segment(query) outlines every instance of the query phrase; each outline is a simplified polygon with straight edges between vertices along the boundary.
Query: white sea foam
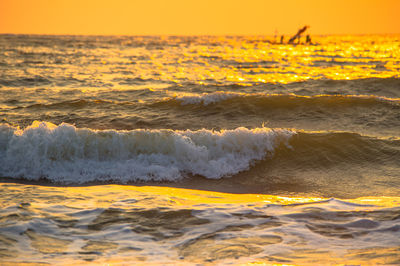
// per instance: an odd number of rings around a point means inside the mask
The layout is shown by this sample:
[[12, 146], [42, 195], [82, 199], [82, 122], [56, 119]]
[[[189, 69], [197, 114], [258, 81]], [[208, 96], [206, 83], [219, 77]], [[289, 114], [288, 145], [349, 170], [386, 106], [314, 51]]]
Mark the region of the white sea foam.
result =
[[236, 174], [249, 168], [253, 161], [262, 159], [273, 154], [274, 150], [279, 143], [286, 143], [295, 132], [281, 129], [258, 128], [254, 129], [238, 128], [234, 130], [214, 131], [202, 129], [197, 131], [149, 130], [136, 130], [128, 131], [79, 129], [65, 123], [58, 126], [45, 122], [34, 122], [31, 126], [23, 130], [18, 129], [4, 124], [0, 126], [0, 175], [4, 177], [24, 178], [34, 180], [45, 177], [52, 181], [70, 183], [80, 183], [98, 180], [114, 180], [119, 182], [136, 181], [165, 180], [173, 181], [182, 178], [187, 174], [198, 175], [215, 179]]
[[215, 103], [226, 100], [232, 98], [238, 97], [242, 97], [250, 94], [232, 92], [228, 92], [219, 91], [211, 93], [195, 94], [186, 94], [175, 96], [175, 99], [179, 101], [183, 104], [200, 104], [207, 105]]

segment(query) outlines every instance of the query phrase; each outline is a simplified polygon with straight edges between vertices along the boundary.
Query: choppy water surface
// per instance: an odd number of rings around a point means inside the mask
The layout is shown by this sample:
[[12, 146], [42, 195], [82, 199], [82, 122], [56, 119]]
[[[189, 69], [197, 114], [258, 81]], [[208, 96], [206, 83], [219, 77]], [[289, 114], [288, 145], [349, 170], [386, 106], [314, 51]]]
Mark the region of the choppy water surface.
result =
[[377, 264], [399, 264], [399, 245], [398, 239], [400, 208], [400, 198], [370, 197], [344, 201], [335, 199], [283, 197], [279, 196], [217, 193], [162, 187], [139, 187], [108, 185], [85, 187], [59, 187], [13, 184], [2, 184], [0, 188], [3, 200], [1, 205], [0, 254], [3, 260], [36, 263], [43, 262], [72, 264], [90, 262], [126, 264], [130, 262], [155, 264], [164, 263], [178, 264], [199, 263], [238, 263], [257, 262], [291, 264], [322, 264], [348, 263]]
[[132, 263], [222, 263], [341, 264], [400, 264], [399, 196], [400, 190], [400, 36], [335, 36], [313, 37], [314, 45], [297, 45], [273, 44], [268, 37], [209, 37], [49, 36], [0, 35], [0, 206], [0, 263]]

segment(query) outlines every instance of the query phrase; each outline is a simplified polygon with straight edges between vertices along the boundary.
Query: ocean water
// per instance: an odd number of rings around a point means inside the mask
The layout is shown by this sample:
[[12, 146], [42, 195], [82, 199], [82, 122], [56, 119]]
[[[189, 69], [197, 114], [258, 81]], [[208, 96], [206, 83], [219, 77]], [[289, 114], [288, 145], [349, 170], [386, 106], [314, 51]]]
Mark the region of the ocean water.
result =
[[314, 36], [312, 45], [275, 44], [270, 36], [230, 36], [78, 36], [0, 35], [0, 264], [133, 264], [234, 264], [334, 265], [339, 264], [374, 265], [399, 265], [400, 258], [400, 35], [355, 36]]

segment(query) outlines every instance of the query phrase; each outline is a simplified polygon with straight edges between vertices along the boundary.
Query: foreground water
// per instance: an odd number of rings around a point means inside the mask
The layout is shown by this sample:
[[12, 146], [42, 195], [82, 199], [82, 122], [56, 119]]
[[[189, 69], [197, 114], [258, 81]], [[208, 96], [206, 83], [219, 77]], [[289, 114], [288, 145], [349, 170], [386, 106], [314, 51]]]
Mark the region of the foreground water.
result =
[[335, 199], [282, 197], [278, 196], [246, 194], [230, 194], [164, 187], [106, 185], [83, 187], [54, 187], [11, 183], [1, 185], [2, 201], [0, 239], [2, 246], [0, 253], [4, 261], [13, 261], [37, 263], [43, 262], [55, 264], [74, 264], [87, 262], [108, 263], [141, 263], [152, 264], [169, 263], [173, 264], [204, 263], [240, 263], [257, 262], [291, 264], [338, 264], [342, 263], [377, 264], [399, 264], [399, 236], [400, 198], [368, 197], [344, 201]]
[[321, 264], [400, 264], [400, 174], [400, 36], [331, 36], [314, 38], [315, 45], [275, 45], [265, 37], [195, 37], [55, 36], [0, 35], [0, 73], [0, 190], [0, 262], [5, 263], [118, 263], [174, 264], [201, 263], [238, 264], [242, 263]]

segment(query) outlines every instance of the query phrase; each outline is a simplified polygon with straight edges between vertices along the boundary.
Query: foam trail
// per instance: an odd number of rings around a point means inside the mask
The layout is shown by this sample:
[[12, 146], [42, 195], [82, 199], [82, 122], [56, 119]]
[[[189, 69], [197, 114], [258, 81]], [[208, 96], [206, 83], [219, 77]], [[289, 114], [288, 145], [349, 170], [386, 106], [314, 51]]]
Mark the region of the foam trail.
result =
[[187, 94], [176, 96], [174, 97], [179, 101], [184, 105], [189, 104], [200, 104], [207, 105], [220, 102], [229, 99], [237, 97], [242, 97], [246, 95], [247, 94], [242, 93], [230, 92], [216, 91], [218, 92], [208, 93], [204, 93], [199, 95], [195, 94]]
[[271, 101], [286, 103], [284, 102], [290, 101], [294, 103], [297, 102], [309, 103], [313, 104], [320, 103], [331, 104], [336, 101], [337, 104], [346, 103], [362, 104], [369, 103], [374, 104], [385, 103], [398, 105], [400, 102], [400, 98], [390, 98], [372, 95], [329, 95], [325, 94], [309, 96], [304, 96], [292, 94], [276, 94], [254, 93], [226, 92], [222, 91], [217, 91], [217, 92], [197, 94], [190, 94], [174, 95], [173, 99], [177, 100], [181, 105], [200, 104], [205, 106], [222, 102], [229, 99], [233, 99], [237, 98], [254, 100], [255, 99], [263, 100], [273, 102]]
[[23, 178], [34, 180], [45, 178], [55, 182], [72, 183], [81, 183], [93, 181], [115, 181], [122, 182], [135, 181], [166, 180], [173, 181], [181, 178], [188, 174], [199, 175], [209, 178], [219, 178], [232, 175], [249, 168], [254, 160], [260, 160], [273, 153], [275, 148], [281, 143], [286, 143], [295, 132], [281, 129], [258, 128], [254, 129], [240, 128], [233, 130], [216, 131], [204, 130], [193, 131], [153, 130], [136, 130], [128, 131], [79, 129], [64, 123], [58, 126], [45, 122], [34, 122], [31, 126], [23, 130], [4, 124], [0, 125], [0, 176]]

